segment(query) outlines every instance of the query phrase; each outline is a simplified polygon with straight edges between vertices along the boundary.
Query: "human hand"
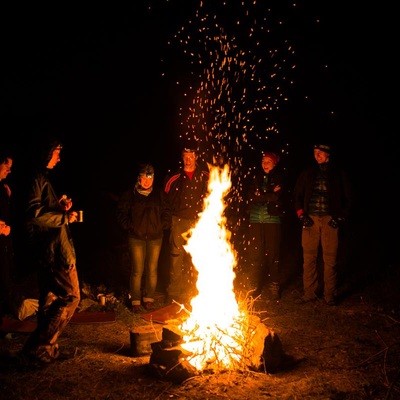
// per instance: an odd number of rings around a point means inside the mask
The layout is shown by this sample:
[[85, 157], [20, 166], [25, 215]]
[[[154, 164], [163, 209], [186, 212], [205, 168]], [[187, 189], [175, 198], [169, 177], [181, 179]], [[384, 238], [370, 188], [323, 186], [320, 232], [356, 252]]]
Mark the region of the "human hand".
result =
[[9, 235], [11, 231], [11, 227], [6, 224], [5, 222], [0, 220], [0, 235], [8, 236]]
[[302, 224], [303, 228], [307, 228], [313, 226], [314, 222], [313, 221], [308, 214], [304, 213], [299, 216], [300, 221]]
[[78, 221], [78, 213], [77, 211], [73, 211], [68, 213], [68, 223], [73, 223]]
[[344, 222], [344, 218], [338, 217], [332, 217], [330, 221], [329, 220], [328, 225], [335, 229], [339, 228], [340, 225]]
[[274, 187], [273, 190], [275, 192], [279, 191], [280, 189], [281, 191], [281, 187], [282, 186], [278, 185]]
[[66, 211], [70, 210], [73, 204], [71, 199], [67, 197], [68, 196], [64, 194], [59, 200], [59, 204], [60, 204], [64, 211]]

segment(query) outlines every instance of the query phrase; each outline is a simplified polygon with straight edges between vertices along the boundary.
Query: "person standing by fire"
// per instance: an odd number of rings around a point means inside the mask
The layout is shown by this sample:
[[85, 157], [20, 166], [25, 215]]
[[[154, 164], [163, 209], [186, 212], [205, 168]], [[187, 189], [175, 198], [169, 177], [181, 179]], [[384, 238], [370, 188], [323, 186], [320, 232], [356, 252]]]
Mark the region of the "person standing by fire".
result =
[[249, 253], [249, 264], [247, 274], [249, 280], [250, 288], [254, 290], [251, 297], [258, 297], [262, 292], [264, 285], [268, 281], [269, 285], [268, 287], [271, 300], [280, 300], [280, 259], [281, 237], [281, 228], [282, 218], [284, 214], [283, 198], [286, 190], [284, 182], [283, 172], [276, 167], [280, 158], [275, 152], [263, 152], [261, 159], [261, 168], [257, 168], [253, 176], [250, 176], [250, 182], [247, 189], [246, 198], [249, 226], [249, 243], [251, 251]]
[[0, 326], [1, 326], [4, 315], [13, 311], [13, 274], [14, 260], [13, 243], [11, 229], [11, 190], [9, 185], [4, 181], [11, 172], [13, 161], [13, 157], [9, 151], [2, 151], [0, 154]]
[[[331, 151], [331, 146], [325, 143], [318, 143], [314, 145], [313, 152], [316, 163], [302, 171], [297, 179], [294, 190], [294, 204], [297, 215], [302, 225], [302, 236], [301, 240], [303, 251], [303, 286], [304, 292], [303, 296], [297, 299], [296, 303], [301, 304], [317, 300], [318, 290], [323, 286], [323, 296], [326, 304], [334, 307], [337, 303], [337, 257], [339, 242], [339, 231], [350, 215], [353, 199], [353, 190], [348, 174], [341, 168], [330, 161]], [[317, 265], [318, 254], [320, 246], [322, 251], [323, 269], [323, 285], [319, 285]]]
[[191, 298], [195, 296], [196, 270], [192, 264], [190, 255], [185, 251], [184, 246], [187, 242], [187, 238], [190, 233], [190, 229], [194, 228], [204, 205], [204, 199], [208, 191], [209, 171], [201, 168], [197, 162], [198, 156], [198, 150], [197, 146], [188, 146], [183, 148], [181, 155], [182, 159], [182, 167], [175, 173], [166, 177], [164, 187], [172, 217], [172, 221], [169, 240], [170, 260], [170, 264], [169, 283], [167, 289], [166, 304], [174, 300], [183, 303]]
[[59, 140], [47, 138], [45, 145], [39, 150], [41, 151], [34, 177], [28, 189], [27, 207], [26, 214], [30, 248], [34, 251], [31, 259], [38, 264], [39, 306], [37, 316], [37, 326], [23, 346], [22, 355], [27, 361], [43, 365], [51, 363], [60, 357], [60, 350], [57, 342], [58, 338], [71, 319], [80, 301], [80, 289], [76, 264], [76, 255], [69, 224], [78, 221], [78, 213], [70, 210], [72, 206], [72, 201], [64, 196], [58, 197], [48, 176], [52, 169], [59, 163], [62, 146]]
[[[158, 274], [158, 263], [163, 241], [164, 231], [170, 228], [170, 217], [169, 210], [166, 206], [166, 196], [162, 188], [154, 186], [154, 168], [151, 163], [140, 164], [138, 177], [134, 186], [123, 193], [117, 205], [116, 216], [118, 223], [127, 233], [131, 266], [130, 281], [130, 299], [133, 312], [137, 313], [141, 312], [141, 305], [143, 299], [143, 307], [148, 311], [154, 309], [154, 295], [156, 290]], [[143, 275], [145, 284], [142, 293], [141, 288]]]

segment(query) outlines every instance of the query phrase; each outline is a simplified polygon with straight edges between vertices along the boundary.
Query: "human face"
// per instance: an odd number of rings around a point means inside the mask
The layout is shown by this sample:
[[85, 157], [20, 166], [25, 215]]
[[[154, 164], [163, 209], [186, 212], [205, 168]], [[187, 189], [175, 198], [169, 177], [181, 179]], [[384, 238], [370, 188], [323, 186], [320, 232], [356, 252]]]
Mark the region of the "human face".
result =
[[183, 152], [182, 155], [183, 164], [184, 168], [184, 171], [186, 171], [190, 172], [195, 170], [196, 166], [196, 161], [197, 157], [195, 153], [196, 152]]
[[316, 160], [318, 164], [322, 164], [328, 162], [329, 160], [329, 154], [325, 152], [318, 149], [314, 149], [314, 157]]
[[262, 162], [261, 164], [264, 171], [267, 175], [275, 166], [275, 165], [272, 159], [268, 157], [264, 157], [262, 158]]
[[146, 189], [150, 188], [153, 184], [154, 178], [154, 174], [144, 174], [139, 176], [139, 181], [142, 188]]
[[0, 164], [0, 180], [6, 179], [9, 173], [11, 173], [12, 164], [13, 162], [11, 158], [7, 158], [4, 162]]
[[50, 160], [47, 165], [47, 169], [53, 169], [57, 164], [60, 160], [60, 158], [61, 146], [59, 146], [54, 150], [53, 151], [52, 156]]

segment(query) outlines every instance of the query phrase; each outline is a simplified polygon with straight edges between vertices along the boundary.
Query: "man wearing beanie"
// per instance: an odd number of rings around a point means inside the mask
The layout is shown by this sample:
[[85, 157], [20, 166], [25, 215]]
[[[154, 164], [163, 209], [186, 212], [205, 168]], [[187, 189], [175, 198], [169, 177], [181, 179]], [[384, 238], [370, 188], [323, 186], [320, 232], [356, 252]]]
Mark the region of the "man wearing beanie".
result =
[[281, 233], [281, 224], [284, 213], [283, 202], [283, 198], [286, 189], [283, 183], [283, 172], [276, 167], [280, 158], [275, 152], [263, 152], [260, 165], [255, 171], [254, 175], [250, 176], [250, 181], [246, 194], [246, 198], [249, 226], [249, 262], [247, 267], [246, 275], [249, 282], [249, 288], [254, 291], [250, 294], [254, 297], [258, 297], [262, 292], [264, 285], [268, 280], [269, 296], [271, 300], [279, 300], [280, 296], [280, 271], [279, 267], [280, 259]]
[[[352, 204], [352, 186], [346, 171], [330, 162], [331, 146], [325, 143], [316, 143], [313, 149], [315, 164], [301, 172], [297, 179], [294, 190], [294, 203], [296, 212], [302, 225], [303, 273], [303, 281], [304, 295], [295, 302], [299, 304], [317, 300], [318, 290], [323, 288], [323, 296], [326, 304], [333, 306], [337, 304], [337, 256], [339, 241], [339, 230], [344, 222], [348, 219]], [[317, 263], [318, 253], [320, 246], [322, 251], [323, 269], [323, 283], [318, 281]]]

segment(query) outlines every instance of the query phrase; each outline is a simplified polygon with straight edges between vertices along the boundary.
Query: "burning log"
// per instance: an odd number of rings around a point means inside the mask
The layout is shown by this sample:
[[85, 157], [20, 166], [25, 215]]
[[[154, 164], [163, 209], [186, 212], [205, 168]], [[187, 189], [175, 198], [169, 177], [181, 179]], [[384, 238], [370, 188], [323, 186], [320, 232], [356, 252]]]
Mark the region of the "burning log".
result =
[[[189, 362], [193, 354], [182, 347], [183, 337], [184, 336], [179, 327], [171, 325], [165, 325], [162, 331], [162, 341], [151, 343], [151, 347], [152, 351], [149, 363], [150, 369], [157, 377], [179, 383], [202, 372], [198, 370]], [[270, 372], [276, 372], [282, 364], [284, 355], [281, 342], [278, 336], [259, 321], [258, 317], [252, 316], [252, 339], [247, 345], [243, 347], [242, 363], [238, 364], [237, 369]], [[215, 368], [209, 369], [215, 372]], [[203, 372], [207, 372], [206, 368]]]
[[[277, 369], [282, 359], [282, 347], [279, 338], [272, 332], [253, 314], [248, 312], [248, 307], [239, 307], [234, 291], [235, 267], [237, 263], [236, 254], [229, 240], [230, 234], [226, 227], [226, 222], [224, 197], [231, 187], [229, 168], [226, 164], [223, 168], [210, 166], [209, 192], [204, 201], [204, 207], [199, 219], [187, 238], [185, 249], [191, 256], [193, 264], [198, 272], [196, 286], [199, 294], [190, 301], [191, 311], [179, 327], [169, 326], [163, 328], [162, 340], [151, 344], [152, 352], [150, 359], [151, 369], [157, 373], [159, 377], [166, 378], [176, 381], [182, 381], [202, 371], [247, 370], [260, 370]], [[217, 296], [220, 307], [216, 307], [215, 299]]]

